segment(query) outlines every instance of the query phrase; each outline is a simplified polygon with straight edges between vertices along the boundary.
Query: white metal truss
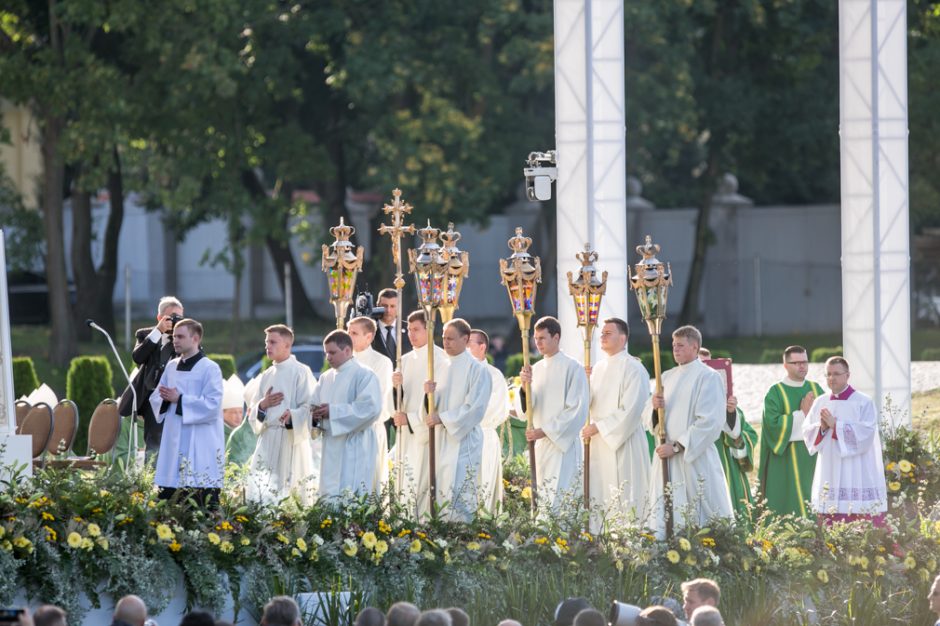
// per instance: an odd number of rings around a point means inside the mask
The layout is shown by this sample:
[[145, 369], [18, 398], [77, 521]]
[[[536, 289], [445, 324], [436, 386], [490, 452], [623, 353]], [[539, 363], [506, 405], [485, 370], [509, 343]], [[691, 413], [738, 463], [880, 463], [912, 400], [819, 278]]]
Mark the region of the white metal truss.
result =
[[910, 287], [907, 68], [906, 46], [907, 26], [905, 0], [839, 0], [841, 190], [842, 224], [843, 333], [844, 349], [852, 371], [851, 385], [872, 396], [880, 410], [890, 398], [894, 421], [910, 423]]
[[554, 0], [556, 146], [558, 166], [557, 195], [557, 295], [559, 320], [563, 329], [562, 348], [570, 355], [581, 355], [581, 339], [575, 330], [576, 318], [566, 279], [566, 272], [575, 270], [580, 266], [575, 256], [588, 242], [599, 253], [598, 269], [609, 271], [606, 295], [602, 303], [601, 317], [616, 316], [627, 319], [628, 280], [626, 264], [636, 243], [627, 238], [626, 221], [624, 53], [623, 0]]

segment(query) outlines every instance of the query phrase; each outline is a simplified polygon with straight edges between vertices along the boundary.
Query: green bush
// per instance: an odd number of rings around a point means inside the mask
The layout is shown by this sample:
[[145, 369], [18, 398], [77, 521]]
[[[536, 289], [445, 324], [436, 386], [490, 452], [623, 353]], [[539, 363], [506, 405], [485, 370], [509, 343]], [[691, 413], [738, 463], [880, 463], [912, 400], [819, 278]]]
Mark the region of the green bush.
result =
[[921, 352], [920, 359], [922, 361], [940, 361], [940, 348], [926, 348]]
[[237, 372], [236, 363], [234, 357], [229, 354], [214, 353], [212, 354], [207, 354], [208, 358], [218, 364], [221, 370], [223, 379], [227, 379]]
[[711, 354], [711, 358], [715, 359], [722, 358], [733, 358], [731, 353], [729, 350], [721, 349], [710, 349]]
[[[647, 370], [651, 378], [655, 376], [654, 365], [653, 351], [648, 352], [643, 352], [637, 355]], [[671, 350], [661, 350], [661, 370], [665, 371], [676, 366]]]
[[810, 361], [816, 363], [824, 363], [829, 358], [833, 356], [842, 356], [844, 352], [843, 346], [837, 346], [833, 347], [822, 347], [811, 350]]
[[[504, 373], [507, 378], [517, 376], [521, 370], [523, 363], [523, 354], [520, 352], [509, 355], [506, 360], [504, 369]], [[530, 358], [530, 364], [533, 364], [542, 359], [541, 355], [532, 355]]]
[[17, 398], [29, 394], [40, 386], [40, 382], [37, 375], [32, 359], [28, 357], [14, 357], [12, 361], [13, 371], [14, 396]]
[[91, 416], [98, 404], [104, 399], [114, 397], [114, 391], [111, 384], [112, 378], [112, 371], [108, 360], [102, 356], [83, 356], [72, 359], [67, 375], [66, 397], [74, 402], [78, 409], [80, 421], [73, 449], [80, 454], [87, 449], [87, 432]]
[[782, 351], [775, 348], [765, 348], [761, 353], [759, 360], [760, 364], [765, 364], [782, 363]]

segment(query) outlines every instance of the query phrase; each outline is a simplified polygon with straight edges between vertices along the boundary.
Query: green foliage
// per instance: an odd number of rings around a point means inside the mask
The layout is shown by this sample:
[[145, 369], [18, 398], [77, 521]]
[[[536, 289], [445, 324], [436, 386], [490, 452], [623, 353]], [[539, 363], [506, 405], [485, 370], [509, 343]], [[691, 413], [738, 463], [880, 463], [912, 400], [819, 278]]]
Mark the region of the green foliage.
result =
[[[638, 357], [648, 371], [651, 378], [654, 376], [654, 359], [653, 352], [641, 352]], [[665, 371], [676, 366], [676, 364], [671, 352], [672, 351], [661, 351], [661, 371]]]
[[32, 358], [28, 357], [13, 357], [12, 364], [13, 373], [14, 395], [18, 398], [22, 396], [27, 395], [40, 386], [40, 382], [36, 373]]
[[77, 405], [80, 421], [73, 449], [80, 453], [86, 450], [87, 444], [88, 425], [95, 408], [104, 399], [114, 397], [114, 391], [111, 385], [112, 373], [109, 361], [104, 356], [82, 356], [72, 359], [66, 379], [66, 397], [71, 400]]
[[227, 379], [237, 372], [235, 357], [229, 354], [213, 353], [205, 355], [211, 360], [217, 363], [221, 369], [223, 380]]
[[782, 363], [782, 350], [774, 348], [766, 348], [761, 352], [759, 362], [762, 364]]
[[[504, 373], [507, 378], [518, 376], [524, 362], [524, 356], [521, 352], [508, 355], [505, 362]], [[541, 355], [530, 355], [530, 364], [534, 364], [543, 358]]]
[[940, 348], [925, 348], [921, 351], [920, 358], [921, 361], [940, 361]]
[[24, 206], [22, 197], [16, 190], [0, 164], [0, 222], [3, 226], [7, 267], [10, 272], [35, 270], [41, 263], [43, 248], [43, 228], [41, 215], [38, 211], [29, 209]]
[[820, 347], [812, 350], [810, 356], [810, 361], [814, 363], [822, 363], [832, 356], [842, 356], [844, 353], [843, 346], [836, 346], [834, 347]]

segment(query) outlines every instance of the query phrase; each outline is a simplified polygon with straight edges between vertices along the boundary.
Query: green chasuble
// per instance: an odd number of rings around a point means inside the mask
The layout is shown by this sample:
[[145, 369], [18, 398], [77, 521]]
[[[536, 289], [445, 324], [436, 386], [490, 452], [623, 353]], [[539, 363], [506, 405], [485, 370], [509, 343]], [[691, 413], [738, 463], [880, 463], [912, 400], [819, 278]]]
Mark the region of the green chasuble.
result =
[[233, 430], [227, 425], [224, 426], [224, 432], [226, 440], [226, 459], [227, 463], [245, 464], [255, 451], [257, 437], [246, 419], [237, 427]]
[[[812, 515], [805, 503], [811, 496], [816, 457], [810, 456], [801, 435], [802, 419], [794, 426], [794, 411], [799, 412], [801, 400], [811, 391], [818, 397], [824, 393], [819, 385], [808, 380], [798, 387], [780, 382], [771, 387], [765, 397], [760, 444], [760, 462], [758, 474], [761, 494], [767, 501], [768, 508], [779, 515], [794, 514], [806, 517]], [[798, 436], [796, 441], [791, 441], [791, 435]]]
[[[719, 455], [731, 498], [736, 517], [743, 520], [750, 521], [750, 515], [748, 507], [753, 501], [747, 473], [753, 467], [754, 451], [757, 441], [757, 435], [753, 428], [745, 419], [742, 410], [737, 408], [737, 418], [740, 425], [740, 433], [737, 440], [724, 431], [715, 442]], [[739, 458], [734, 454], [742, 454], [746, 452], [746, 456]]]

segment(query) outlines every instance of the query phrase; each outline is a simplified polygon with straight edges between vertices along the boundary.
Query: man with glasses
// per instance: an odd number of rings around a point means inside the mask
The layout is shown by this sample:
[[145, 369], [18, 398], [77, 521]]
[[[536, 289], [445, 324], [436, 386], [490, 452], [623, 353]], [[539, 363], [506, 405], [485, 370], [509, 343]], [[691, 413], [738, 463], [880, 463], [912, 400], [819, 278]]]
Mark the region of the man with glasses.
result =
[[758, 477], [761, 497], [766, 498], [768, 509], [779, 515], [792, 514], [805, 517], [810, 515], [805, 501], [810, 498], [816, 459], [807, 452], [802, 433], [802, 424], [816, 397], [823, 393], [819, 385], [806, 379], [808, 371], [808, 355], [805, 347], [794, 345], [786, 348], [783, 355], [783, 364], [787, 375], [768, 390], [765, 396], [760, 443], [760, 453]]

